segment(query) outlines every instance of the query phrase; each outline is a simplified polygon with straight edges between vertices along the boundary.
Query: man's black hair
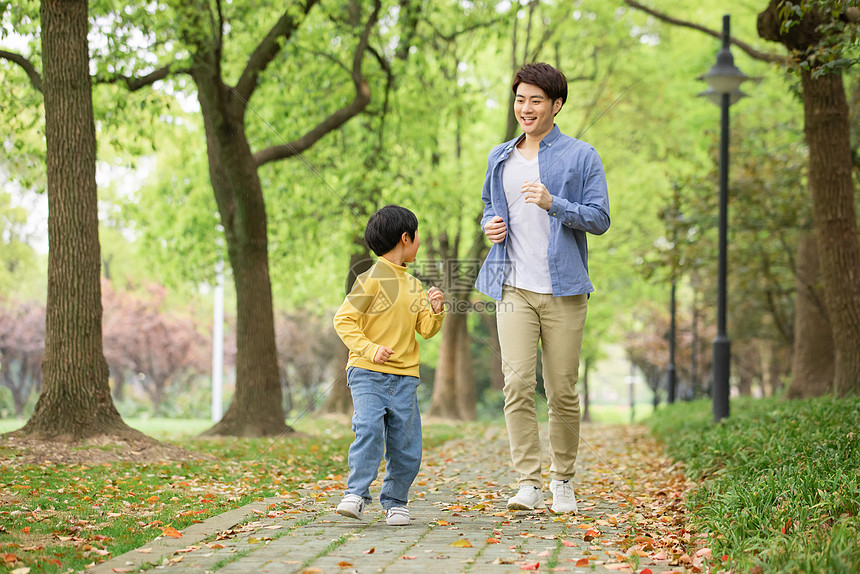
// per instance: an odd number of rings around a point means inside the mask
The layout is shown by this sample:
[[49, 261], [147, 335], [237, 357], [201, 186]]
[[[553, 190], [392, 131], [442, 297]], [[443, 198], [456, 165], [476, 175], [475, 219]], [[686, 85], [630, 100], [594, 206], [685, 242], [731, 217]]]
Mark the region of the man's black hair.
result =
[[388, 253], [398, 244], [404, 232], [409, 234], [410, 239], [414, 240], [418, 224], [417, 217], [409, 209], [396, 205], [387, 205], [372, 215], [368, 221], [365, 232], [365, 241], [368, 247], [378, 256]]
[[512, 91], [516, 95], [518, 85], [521, 83], [532, 84], [542, 89], [547, 95], [551, 102], [561, 97], [562, 105], [566, 102], [568, 91], [567, 80], [562, 72], [550, 65], [542, 62], [540, 63], [532, 63], [522, 66], [515, 74], [512, 83]]

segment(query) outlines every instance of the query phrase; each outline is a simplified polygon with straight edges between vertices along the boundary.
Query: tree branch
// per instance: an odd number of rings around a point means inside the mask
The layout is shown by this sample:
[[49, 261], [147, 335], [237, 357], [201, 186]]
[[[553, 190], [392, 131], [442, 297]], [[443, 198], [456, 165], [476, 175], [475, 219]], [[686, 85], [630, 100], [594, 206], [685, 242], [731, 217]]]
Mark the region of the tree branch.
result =
[[150, 86], [155, 82], [163, 79], [170, 75], [171, 71], [170, 66], [165, 66], [143, 76], [138, 77], [118, 75], [106, 78], [96, 78], [94, 82], [104, 84], [113, 84], [124, 83], [129, 91], [133, 92], [145, 87]]
[[22, 55], [4, 50], [0, 50], [0, 59], [4, 59], [20, 66], [25, 72], [29, 78], [32, 85], [37, 91], [42, 92], [43, 81], [41, 76], [30, 61]]
[[[722, 33], [697, 24], [681, 20], [667, 15], [647, 7], [634, 0], [625, 0], [626, 4], [634, 8], [642, 11], [660, 20], [676, 26], [685, 27], [699, 31], [718, 39], [722, 39]], [[753, 58], [762, 61], [783, 64], [787, 62], [788, 57], [772, 53], [767, 53], [759, 51], [748, 44], [731, 36], [730, 42]]]
[[369, 46], [370, 35], [378, 20], [381, 7], [381, 0], [374, 0], [373, 10], [367, 21], [354, 54], [353, 63], [351, 74], [356, 93], [352, 102], [346, 106], [337, 110], [304, 135], [292, 142], [283, 145], [275, 146], [262, 150], [254, 154], [254, 160], [257, 167], [270, 162], [295, 156], [306, 150], [328, 133], [338, 128], [366, 108], [371, 99], [369, 84], [362, 74], [362, 63]]
[[[244, 102], [248, 102], [258, 83], [259, 76], [280, 52], [284, 43], [283, 39], [289, 39], [297, 28], [299, 23], [293, 17], [292, 10], [286, 10], [279, 20], [270, 30], [253, 51], [234, 89], [235, 94]], [[307, 0], [302, 10], [305, 17], [318, 0]]]

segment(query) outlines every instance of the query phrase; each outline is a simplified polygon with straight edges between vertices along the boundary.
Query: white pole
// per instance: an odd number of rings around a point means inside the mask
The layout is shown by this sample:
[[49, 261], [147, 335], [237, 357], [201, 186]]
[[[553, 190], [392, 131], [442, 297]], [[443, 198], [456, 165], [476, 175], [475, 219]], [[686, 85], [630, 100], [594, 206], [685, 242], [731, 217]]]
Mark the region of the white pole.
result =
[[213, 349], [212, 370], [212, 389], [211, 418], [213, 423], [220, 421], [223, 413], [222, 398], [223, 377], [224, 313], [224, 285], [223, 260], [219, 260], [216, 264], [216, 285], [214, 291]]

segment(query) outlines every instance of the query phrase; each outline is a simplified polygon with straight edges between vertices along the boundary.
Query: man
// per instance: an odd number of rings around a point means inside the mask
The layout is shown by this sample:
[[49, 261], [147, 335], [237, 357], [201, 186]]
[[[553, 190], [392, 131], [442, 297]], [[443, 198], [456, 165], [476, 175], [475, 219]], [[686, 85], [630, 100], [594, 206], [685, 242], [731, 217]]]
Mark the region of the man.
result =
[[504, 377], [505, 413], [513, 465], [518, 474], [519, 492], [508, 500], [508, 510], [531, 510], [544, 507], [541, 474], [541, 450], [534, 402], [538, 344], [542, 353], [542, 371], [549, 409], [550, 490], [553, 495], [553, 513], [577, 513], [573, 484], [580, 429], [580, 408], [577, 390], [579, 359], [589, 294], [594, 290], [588, 276], [586, 233], [603, 234], [610, 226], [608, 193], [602, 163], [593, 146], [563, 134], [553, 120], [567, 99], [567, 80], [560, 71], [544, 63], [524, 65], [514, 76], [512, 86], [515, 96], [514, 113], [523, 134], [490, 150], [482, 197], [484, 208], [481, 226], [492, 245], [476, 281], [476, 289], [500, 302], [496, 309]]

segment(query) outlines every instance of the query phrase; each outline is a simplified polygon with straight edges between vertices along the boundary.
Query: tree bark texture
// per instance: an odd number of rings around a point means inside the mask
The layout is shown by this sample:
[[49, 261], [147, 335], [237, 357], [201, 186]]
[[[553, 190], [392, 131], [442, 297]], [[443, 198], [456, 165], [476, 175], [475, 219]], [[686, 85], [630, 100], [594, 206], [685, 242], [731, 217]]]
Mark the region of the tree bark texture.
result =
[[831, 326], [820, 285], [821, 279], [819, 268], [818, 250], [815, 236], [811, 233], [805, 233], [799, 239], [796, 262], [796, 289], [794, 335], [792, 366], [792, 377], [787, 393], [787, 398], [805, 398], [821, 396], [832, 391], [835, 354]]
[[806, 137], [809, 148], [809, 185], [813, 199], [813, 210], [825, 298], [832, 327], [835, 347], [834, 390], [839, 396], [860, 392], [860, 251], [858, 243], [850, 138], [848, 108], [841, 74], [830, 73], [814, 78], [811, 72], [804, 69], [801, 73], [803, 93]]
[[113, 403], [108, 382], [109, 372], [102, 345], [102, 315], [96, 172], [96, 144], [88, 54], [88, 8], [86, 0], [42, 0], [41, 5], [41, 37], [43, 50], [45, 119], [46, 123], [49, 247], [45, 353], [42, 364], [43, 389], [32, 416], [21, 433], [47, 438], [64, 437], [78, 439], [107, 434], [143, 437], [140, 433], [125, 425]]
[[[849, 115], [842, 74], [831, 70], [816, 76], [815, 59], [809, 59], [810, 68], [800, 70], [803, 96], [806, 140], [809, 148], [809, 165], [808, 184], [813, 198], [813, 214], [824, 294], [835, 346], [834, 390], [839, 396], [860, 392], [860, 249], [858, 243], [850, 138]], [[825, 11], [811, 10], [798, 22], [787, 30], [782, 27], [778, 0], [770, 0], [768, 8], [758, 15], [758, 32], [762, 38], [780, 43], [799, 55], [817, 47], [823, 38], [822, 24], [833, 16]]]
[[214, 68], [201, 66], [193, 72], [205, 126], [210, 176], [223, 227], [236, 290], [237, 322], [236, 391], [230, 405], [221, 420], [204, 433], [212, 435], [247, 436], [273, 436], [288, 431], [282, 404], [283, 396], [278, 374], [273, 307], [268, 257], [267, 220], [263, 194], [256, 167], [244, 129], [244, 102], [238, 101], [229, 88], [221, 83]]

